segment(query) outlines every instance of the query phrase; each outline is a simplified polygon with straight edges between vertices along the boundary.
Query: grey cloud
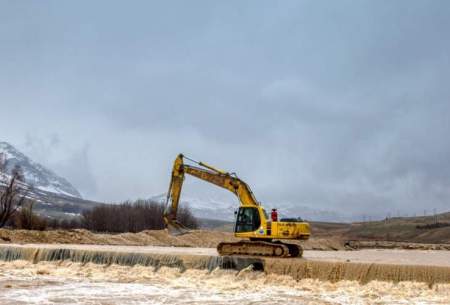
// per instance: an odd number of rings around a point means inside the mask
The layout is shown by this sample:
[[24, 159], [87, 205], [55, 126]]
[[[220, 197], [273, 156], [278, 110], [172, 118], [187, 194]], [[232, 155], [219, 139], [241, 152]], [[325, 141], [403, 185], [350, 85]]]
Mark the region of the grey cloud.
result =
[[54, 168], [65, 177], [67, 177], [76, 188], [82, 192], [83, 196], [87, 198], [91, 198], [96, 197], [98, 190], [97, 184], [93, 173], [91, 163], [89, 157], [89, 146], [85, 145], [81, 150], [75, 152], [71, 155], [68, 156], [66, 160], [61, 161], [53, 165]]
[[91, 163], [89, 157], [89, 145], [84, 145], [80, 147], [74, 147], [61, 139], [59, 134], [55, 133], [47, 136], [42, 136], [33, 132], [26, 134], [25, 141], [23, 144], [19, 143], [19, 147], [28, 155], [32, 157], [36, 161], [53, 170], [59, 175], [67, 179], [81, 192], [83, 196], [91, 197], [95, 197], [97, 190], [97, 184], [94, 176], [92, 172]]
[[[338, 3], [314, 1], [196, 3], [151, 4], [137, 1], [132, 5], [110, 2], [85, 3], [63, 3], [44, 1], [37, 4], [23, 5], [11, 2], [0, 7], [5, 25], [0, 31], [0, 63], [4, 69], [0, 73], [0, 99], [6, 108], [8, 122], [0, 122], [3, 131], [16, 120], [18, 107], [25, 123], [6, 134], [7, 140], [19, 142], [31, 131], [41, 135], [59, 134], [39, 150], [32, 150], [36, 158], [56, 148], [55, 159], [84, 164], [79, 169], [53, 164], [95, 199], [102, 200], [126, 199], [165, 191], [170, 163], [177, 152], [182, 151], [230, 170], [235, 170], [253, 186], [263, 201], [293, 201], [319, 208], [344, 209], [352, 213], [368, 213], [375, 205], [383, 213], [396, 210], [422, 210], [425, 205], [444, 210], [448, 208], [450, 173], [450, 145], [446, 139], [449, 128], [450, 99], [450, 41], [447, 36], [450, 25], [450, 5], [445, 1], [342, 1]], [[111, 172], [120, 172], [111, 180]]]

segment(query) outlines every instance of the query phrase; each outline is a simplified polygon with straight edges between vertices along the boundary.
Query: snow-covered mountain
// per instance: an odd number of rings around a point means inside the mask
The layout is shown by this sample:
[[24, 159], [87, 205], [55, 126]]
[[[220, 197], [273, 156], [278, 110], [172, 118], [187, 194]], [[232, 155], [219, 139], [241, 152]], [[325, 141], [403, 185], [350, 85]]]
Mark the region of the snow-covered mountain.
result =
[[17, 182], [18, 187], [23, 190], [23, 194], [27, 197], [36, 201], [33, 210], [38, 214], [56, 218], [71, 218], [81, 214], [84, 210], [92, 208], [102, 203], [93, 201], [82, 199], [78, 191], [65, 179], [57, 175], [52, 171], [33, 161], [11, 145], [5, 142], [0, 142], [0, 192], [10, 180], [12, 172], [16, 166], [20, 166], [20, 170], [23, 175], [25, 182]]
[[[212, 219], [228, 221], [234, 221], [234, 212], [239, 206], [237, 199], [233, 202], [223, 202], [213, 199], [202, 200], [197, 198], [182, 196], [179, 205], [181, 207], [189, 207], [190, 209], [196, 217], [206, 219]], [[269, 214], [272, 208], [277, 208], [280, 218], [295, 218], [299, 217], [306, 220], [323, 221], [349, 221], [349, 215], [342, 215], [334, 211], [323, 210], [290, 203], [283, 203], [277, 204], [263, 203], [263, 205]], [[166, 203], [166, 194], [161, 194], [152, 197], [149, 199], [162, 203]]]
[[65, 179], [59, 176], [52, 171], [33, 161], [15, 148], [7, 142], [0, 142], [0, 166], [3, 165], [3, 172], [10, 175], [14, 168], [18, 166], [20, 167], [25, 179], [26, 183], [36, 189], [43, 191], [77, 198], [81, 198], [80, 193]]

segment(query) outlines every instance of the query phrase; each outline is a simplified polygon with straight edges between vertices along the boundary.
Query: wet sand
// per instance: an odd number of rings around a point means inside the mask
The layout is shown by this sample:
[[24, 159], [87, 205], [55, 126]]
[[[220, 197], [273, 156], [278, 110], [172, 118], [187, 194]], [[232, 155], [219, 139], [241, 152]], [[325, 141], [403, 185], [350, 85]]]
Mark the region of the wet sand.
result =
[[[355, 251], [323, 251], [311, 250], [305, 251], [302, 259], [317, 261], [340, 262], [368, 263], [403, 265], [436, 266], [450, 267], [450, 251], [432, 250], [410, 250], [388, 249], [363, 249]], [[64, 244], [8, 244], [4, 245], [0, 245], [0, 247], [41, 248], [48, 249], [67, 249], [116, 252], [139, 253], [187, 255], [197, 255], [218, 256], [217, 251], [213, 248], [172, 247], [148, 246], [118, 246], [96, 245]]]

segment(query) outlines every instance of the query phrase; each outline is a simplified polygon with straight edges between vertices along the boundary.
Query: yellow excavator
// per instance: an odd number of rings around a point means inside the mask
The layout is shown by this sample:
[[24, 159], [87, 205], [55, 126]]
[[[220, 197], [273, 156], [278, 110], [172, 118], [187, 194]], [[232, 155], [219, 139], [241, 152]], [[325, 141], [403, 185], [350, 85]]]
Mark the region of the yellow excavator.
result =
[[[298, 257], [302, 256], [303, 251], [300, 245], [282, 242], [281, 240], [307, 240], [310, 236], [310, 228], [309, 223], [292, 219], [285, 221], [273, 221], [268, 216], [265, 210], [256, 199], [249, 186], [234, 173], [229, 173], [211, 166], [202, 162], [198, 162], [179, 154], [174, 162], [170, 184], [167, 196], [166, 207], [163, 217], [169, 233], [173, 235], [180, 235], [190, 231], [177, 221], [177, 212], [185, 173], [228, 190], [235, 194], [239, 198], [240, 206], [236, 213], [234, 232], [235, 237], [246, 239], [238, 242], [222, 242], [217, 246], [218, 254], [223, 255], [240, 255], [286, 257]], [[185, 164], [184, 159], [194, 163], [196, 165]]]

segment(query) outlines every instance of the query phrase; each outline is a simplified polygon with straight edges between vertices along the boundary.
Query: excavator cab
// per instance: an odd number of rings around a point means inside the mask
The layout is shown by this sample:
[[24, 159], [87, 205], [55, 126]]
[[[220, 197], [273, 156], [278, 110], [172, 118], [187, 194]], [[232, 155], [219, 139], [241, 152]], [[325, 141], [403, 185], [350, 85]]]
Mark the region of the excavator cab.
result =
[[258, 209], [255, 207], [240, 207], [237, 213], [236, 221], [235, 226], [235, 230], [233, 230], [237, 233], [250, 232], [257, 231], [261, 224], [261, 221]]

